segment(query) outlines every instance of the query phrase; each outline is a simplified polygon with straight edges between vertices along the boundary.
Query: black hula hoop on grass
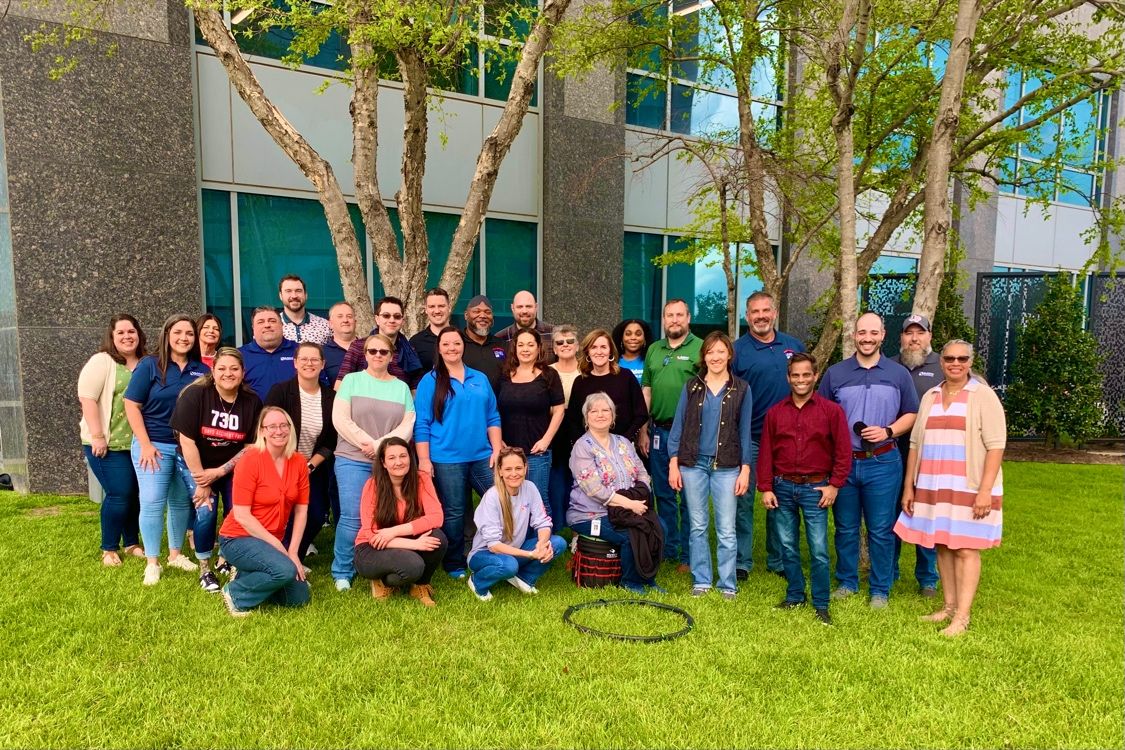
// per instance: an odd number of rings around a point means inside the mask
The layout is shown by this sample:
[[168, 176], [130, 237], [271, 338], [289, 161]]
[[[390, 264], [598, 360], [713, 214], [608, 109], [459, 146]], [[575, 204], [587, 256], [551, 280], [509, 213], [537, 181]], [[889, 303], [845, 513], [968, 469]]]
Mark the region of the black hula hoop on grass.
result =
[[[643, 642], [648, 643], [672, 640], [684, 636], [694, 628], [694, 620], [688, 612], [678, 607], [651, 601], [639, 599], [622, 599], [608, 600], [600, 599], [595, 601], [587, 602], [570, 606], [563, 614], [563, 621], [574, 627], [581, 632], [590, 635], [634, 642]], [[572, 620], [572, 615], [581, 610], [589, 608], [600, 608], [619, 605], [628, 605], [643, 606], [672, 612], [682, 617], [685, 624], [683, 628], [674, 632], [646, 636], [615, 633], [599, 630], [582, 625]]]

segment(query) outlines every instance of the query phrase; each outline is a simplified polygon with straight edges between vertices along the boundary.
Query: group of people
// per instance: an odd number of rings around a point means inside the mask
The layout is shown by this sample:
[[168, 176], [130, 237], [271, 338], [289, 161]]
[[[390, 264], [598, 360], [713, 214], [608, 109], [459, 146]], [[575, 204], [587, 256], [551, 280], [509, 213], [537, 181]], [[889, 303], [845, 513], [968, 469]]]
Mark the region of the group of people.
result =
[[[746, 334], [733, 341], [721, 332], [693, 335], [688, 302], [670, 299], [662, 311], [663, 338], [655, 340], [646, 322], [633, 319], [580, 336], [575, 326], [544, 323], [532, 293], [520, 291], [512, 301], [513, 325], [494, 333], [490, 299], [479, 294], [466, 305], [464, 329], [452, 326], [449, 294], [437, 287], [425, 294], [426, 327], [409, 339], [401, 331], [406, 311], [394, 296], [377, 302], [375, 329], [358, 337], [353, 306], [340, 301], [322, 318], [307, 311], [305, 282], [290, 275], [279, 282], [280, 311], [266, 305], [251, 312], [252, 340], [238, 349], [220, 346], [223, 325], [215, 315], [168, 317], [153, 354], [135, 317], [113, 316], [100, 351], [82, 369], [78, 385], [85, 456], [106, 493], [101, 512], [103, 564], [121, 566], [121, 554], [147, 558], [144, 584], [158, 584], [163, 527], [168, 535], [167, 566], [198, 572], [201, 589], [221, 594], [232, 615], [243, 616], [265, 601], [296, 606], [309, 600], [304, 561], [330, 514], [336, 524], [331, 572], [337, 590], [348, 590], [358, 574], [381, 600], [402, 589], [425, 606], [435, 606], [432, 578], [439, 566], [486, 602], [501, 581], [527, 594], [566, 546], [562, 531], [607, 542], [618, 550], [622, 586], [637, 595], [654, 590], [661, 557], [691, 576], [691, 595], [733, 598], [752, 569], [755, 488], [767, 510], [766, 567], [788, 580], [783, 610], [806, 602], [798, 533], [803, 515], [809, 549], [812, 606], [819, 620], [831, 624], [828, 602], [857, 593], [861, 519], [868, 529], [870, 607], [886, 607], [902, 540], [918, 546], [916, 573], [923, 596], [935, 596], [939, 574], [945, 603], [932, 617], [951, 636], [966, 629], [980, 568], [979, 549], [999, 544], [1004, 415], [992, 390], [971, 372], [972, 346], [957, 340], [932, 353], [929, 320], [914, 315], [905, 322], [898, 362], [882, 357], [883, 323], [870, 313], [856, 322], [856, 355], [828, 368], [815, 392], [819, 366], [798, 340], [776, 329], [777, 302], [763, 291], [748, 298]], [[835, 516], [836, 590], [829, 591], [827, 508]], [[183, 552], [188, 530], [196, 561]], [[717, 551], [709, 542], [713, 517]]]

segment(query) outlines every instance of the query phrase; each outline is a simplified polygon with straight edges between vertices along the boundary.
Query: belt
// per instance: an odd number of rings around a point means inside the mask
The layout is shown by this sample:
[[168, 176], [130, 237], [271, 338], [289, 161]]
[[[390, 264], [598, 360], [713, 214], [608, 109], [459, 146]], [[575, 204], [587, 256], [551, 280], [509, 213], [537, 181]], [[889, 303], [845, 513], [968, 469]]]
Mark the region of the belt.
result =
[[796, 484], [813, 484], [828, 481], [829, 475], [824, 473], [820, 474], [780, 474], [778, 478]]
[[885, 454], [889, 452], [897, 447], [897, 443], [893, 440], [880, 446], [868, 451], [853, 451], [852, 454], [853, 459], [858, 460], [868, 459], [877, 456]]
[[671, 430], [673, 425], [673, 421], [671, 420], [664, 422], [653, 420], [654, 425], [662, 429], [667, 430]]

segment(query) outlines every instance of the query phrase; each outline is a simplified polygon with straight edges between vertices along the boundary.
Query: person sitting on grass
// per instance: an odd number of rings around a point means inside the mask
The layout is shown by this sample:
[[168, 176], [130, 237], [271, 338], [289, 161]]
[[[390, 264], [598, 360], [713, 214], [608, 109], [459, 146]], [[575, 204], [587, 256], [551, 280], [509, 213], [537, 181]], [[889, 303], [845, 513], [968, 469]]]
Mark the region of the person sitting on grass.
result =
[[[232, 499], [232, 514], [225, 519], [220, 530], [220, 548], [224, 558], [236, 568], [238, 574], [222, 590], [223, 599], [231, 616], [244, 617], [260, 604], [267, 601], [289, 607], [302, 606], [309, 602], [310, 594], [298, 553], [306, 522], [309, 493], [309, 477], [305, 459], [296, 449], [297, 435], [289, 415], [280, 407], [268, 406], [262, 409], [258, 418], [256, 443], [245, 451], [234, 472]], [[292, 513], [292, 538], [287, 549], [281, 541]]]
[[400, 437], [392, 436], [383, 441], [378, 449], [372, 475], [363, 488], [360, 506], [360, 527], [355, 544], [355, 568], [360, 576], [370, 579], [373, 599], [384, 600], [391, 596], [395, 588], [409, 586], [409, 595], [428, 607], [435, 606], [431, 578], [444, 557], [447, 541], [441, 529], [443, 514], [431, 476], [419, 471], [416, 458], [408, 443]]
[[[500, 451], [495, 471], [494, 486], [484, 494], [473, 517], [477, 528], [467, 562], [472, 573], [467, 580], [470, 589], [481, 601], [491, 601], [491, 587], [503, 580], [526, 594], [538, 594], [535, 583], [545, 572], [550, 562], [565, 549], [566, 543], [561, 537], [552, 534], [552, 520], [547, 513], [540, 492], [533, 483], [525, 480], [527, 472], [527, 458], [521, 448], [505, 447]], [[528, 532], [533, 529], [538, 533], [530, 539]]]

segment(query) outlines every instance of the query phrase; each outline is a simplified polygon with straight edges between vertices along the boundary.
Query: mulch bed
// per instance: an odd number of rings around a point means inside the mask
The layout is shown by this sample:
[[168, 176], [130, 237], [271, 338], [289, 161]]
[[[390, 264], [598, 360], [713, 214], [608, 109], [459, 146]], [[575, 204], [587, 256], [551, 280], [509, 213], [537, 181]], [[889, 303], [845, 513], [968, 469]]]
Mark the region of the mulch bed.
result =
[[1010, 441], [1005, 449], [1004, 461], [1022, 461], [1076, 464], [1093, 464], [1120, 465], [1125, 463], [1125, 442], [1105, 442], [1092, 444], [1082, 449], [1066, 448], [1046, 448], [1043, 442]]

